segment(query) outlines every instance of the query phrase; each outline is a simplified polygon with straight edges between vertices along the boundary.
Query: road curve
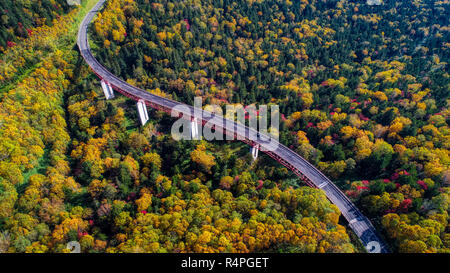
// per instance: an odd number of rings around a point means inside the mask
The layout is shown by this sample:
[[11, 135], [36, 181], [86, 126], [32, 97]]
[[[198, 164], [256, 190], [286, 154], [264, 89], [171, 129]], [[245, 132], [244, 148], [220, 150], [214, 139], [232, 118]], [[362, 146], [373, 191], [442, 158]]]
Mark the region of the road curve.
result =
[[170, 113], [176, 112], [179, 117], [192, 120], [193, 117], [198, 117], [198, 122], [206, 126], [213, 127], [217, 130], [221, 130], [225, 133], [230, 133], [234, 136], [250, 145], [256, 146], [261, 150], [285, 166], [292, 171], [310, 186], [322, 189], [330, 201], [337, 206], [349, 225], [369, 252], [376, 253], [385, 253], [389, 252], [386, 244], [382, 242], [370, 220], [366, 218], [338, 187], [316, 168], [306, 160], [291, 150], [274, 139], [261, 135], [254, 130], [243, 125], [235, 122], [199, 109], [195, 109], [191, 106], [152, 94], [144, 90], [131, 85], [116, 76], [110, 72], [94, 58], [90, 50], [87, 32], [88, 26], [96, 14], [102, 7], [106, 0], [100, 0], [86, 16], [80, 25], [77, 42], [81, 54], [94, 73], [100, 78], [106, 81], [117, 91], [135, 100], [142, 100], [151, 107]]

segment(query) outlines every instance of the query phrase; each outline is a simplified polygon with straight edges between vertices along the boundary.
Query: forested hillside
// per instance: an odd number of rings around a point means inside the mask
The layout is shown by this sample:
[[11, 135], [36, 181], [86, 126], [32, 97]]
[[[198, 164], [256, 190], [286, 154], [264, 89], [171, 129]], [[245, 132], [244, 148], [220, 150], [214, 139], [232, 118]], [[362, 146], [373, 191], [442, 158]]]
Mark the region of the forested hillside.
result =
[[[281, 141], [314, 164], [337, 183], [375, 223], [390, 243], [395, 252], [447, 252], [449, 248], [448, 220], [450, 171], [449, 166], [449, 76], [448, 72], [450, 4], [446, 1], [385, 1], [380, 5], [369, 5], [364, 1], [181, 1], [111, 0], [95, 21], [92, 32], [98, 58], [112, 71], [129, 82], [153, 93], [192, 104], [194, 96], [202, 96], [205, 103], [279, 104], [282, 115]], [[269, 168], [263, 166], [255, 173], [259, 177], [272, 174]]]
[[34, 27], [31, 36], [18, 40], [14, 46], [5, 49], [0, 64], [1, 79], [0, 126], [0, 252], [68, 252], [67, 243], [74, 240], [80, 243], [82, 252], [356, 252], [345, 227], [338, 223], [340, 213], [319, 190], [299, 186], [286, 169], [266, 158], [253, 164], [246, 146], [238, 143], [176, 142], [170, 136], [169, 127], [172, 121], [166, 114], [152, 111], [150, 124], [139, 129], [134, 103], [122, 97], [112, 101], [105, 100], [95, 75], [89, 71], [74, 46], [77, 26], [88, 10], [96, 1], [82, 1], [83, 7], [74, 7], [51, 24]]
[[19, 40], [31, 37], [33, 33], [33, 28], [46, 25], [53, 25], [53, 20], [68, 12], [70, 8], [66, 0], [17, 0], [13, 1], [0, 1], [0, 52], [2, 52], [9, 47], [14, 47]]
[[[315, 165], [345, 192], [374, 224], [393, 252], [449, 252], [450, 136], [449, 26], [450, 8], [448, 1], [385, 1], [380, 5], [368, 5], [366, 1], [284, 0], [109, 0], [90, 27], [91, 46], [97, 58], [111, 71], [125, 80], [150, 92], [192, 105], [195, 96], [201, 96], [206, 104], [278, 104], [281, 112], [280, 141]], [[69, 6], [66, 1], [46, 0], [1, 0], [0, 5], [0, 216], [0, 252], [70, 252], [66, 244], [72, 240], [80, 243], [82, 252], [303, 252], [365, 252], [339, 211], [320, 189], [309, 188], [282, 165], [263, 154], [254, 162], [246, 145], [236, 141], [175, 141], [169, 133], [174, 119], [163, 112], [149, 109], [150, 121], [143, 127], [139, 125], [135, 102], [119, 94], [112, 100], [105, 99], [97, 77], [91, 72], [78, 52], [75, 42], [79, 23], [97, 0], [83, 0], [80, 6]]]

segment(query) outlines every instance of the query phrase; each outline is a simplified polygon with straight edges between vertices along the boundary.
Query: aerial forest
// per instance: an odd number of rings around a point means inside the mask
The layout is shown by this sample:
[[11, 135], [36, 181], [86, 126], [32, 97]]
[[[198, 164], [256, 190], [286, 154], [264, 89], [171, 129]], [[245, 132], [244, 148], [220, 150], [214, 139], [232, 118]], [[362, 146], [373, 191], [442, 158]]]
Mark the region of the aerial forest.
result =
[[[95, 57], [110, 71], [130, 84], [156, 95], [193, 105], [195, 97], [201, 97], [205, 105], [278, 105], [280, 110], [279, 141], [306, 159], [335, 183], [372, 222], [392, 252], [450, 253], [449, 213], [450, 199], [450, 84], [448, 66], [450, 46], [450, 3], [446, 1], [383, 1], [377, 6], [361, 0], [108, 0], [89, 27], [90, 44]], [[324, 253], [367, 252], [337, 208], [320, 189], [309, 187], [284, 166], [262, 153], [254, 161], [247, 145], [238, 141], [175, 141], [170, 129], [175, 119], [165, 112], [149, 108], [149, 123], [140, 127], [136, 102], [117, 93], [114, 99], [106, 100], [97, 77], [83, 60], [75, 43], [80, 21], [97, 1], [83, 0], [80, 5], [68, 5], [65, 0], [23, 0], [0, 2], [0, 252], [71, 252], [66, 246], [69, 241], [80, 241], [82, 252], [211, 253], [227, 252]]]

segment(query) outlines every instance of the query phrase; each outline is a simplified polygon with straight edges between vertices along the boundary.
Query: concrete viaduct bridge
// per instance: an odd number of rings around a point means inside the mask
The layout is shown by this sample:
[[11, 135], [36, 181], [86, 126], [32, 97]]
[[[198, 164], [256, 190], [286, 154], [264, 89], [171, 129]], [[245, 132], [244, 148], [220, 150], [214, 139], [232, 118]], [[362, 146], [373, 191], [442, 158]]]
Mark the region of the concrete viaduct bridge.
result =
[[[253, 159], [258, 156], [259, 149], [289, 169], [308, 185], [323, 190], [330, 201], [337, 206], [351, 228], [370, 253], [385, 253], [389, 252], [385, 243], [381, 240], [372, 224], [347, 197], [341, 190], [316, 168], [306, 160], [282, 144], [270, 137], [261, 135], [254, 130], [241, 124], [203, 110], [172, 100], [155, 95], [127, 83], [110, 72], [96, 60], [90, 50], [87, 32], [88, 26], [96, 14], [102, 7], [106, 0], [100, 0], [86, 16], [80, 25], [77, 42], [81, 55], [95, 74], [101, 79], [101, 83], [106, 99], [114, 98], [114, 90], [136, 101], [141, 124], [144, 125], [148, 120], [147, 106], [181, 117], [190, 121], [191, 125], [192, 137], [198, 136], [198, 125], [212, 126], [217, 130], [241, 140], [251, 146]], [[195, 113], [201, 113], [199, 118]]]

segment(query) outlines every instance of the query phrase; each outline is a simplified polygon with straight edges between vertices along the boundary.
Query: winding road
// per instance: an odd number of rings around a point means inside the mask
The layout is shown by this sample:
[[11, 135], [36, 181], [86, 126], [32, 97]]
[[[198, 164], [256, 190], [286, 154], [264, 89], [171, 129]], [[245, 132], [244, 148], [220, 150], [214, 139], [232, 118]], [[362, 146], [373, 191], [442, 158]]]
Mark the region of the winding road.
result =
[[180, 117], [192, 120], [200, 114], [198, 122], [234, 136], [248, 144], [256, 147], [291, 170], [302, 180], [310, 186], [318, 188], [323, 190], [330, 201], [337, 206], [342, 214], [348, 222], [349, 226], [355, 233], [366, 248], [371, 253], [387, 253], [388, 249], [377, 234], [376, 230], [368, 218], [363, 215], [341, 190], [316, 168], [306, 160], [296, 153], [274, 139], [267, 136], [261, 135], [254, 130], [241, 124], [210, 113], [201, 109], [195, 109], [195, 116], [194, 113], [194, 107], [172, 100], [155, 95], [137, 87], [131, 85], [113, 74], [97, 61], [91, 52], [88, 40], [87, 32], [89, 23], [92, 21], [96, 14], [102, 7], [106, 0], [100, 0], [86, 16], [80, 25], [77, 42], [81, 54], [91, 69], [98, 77], [111, 85], [113, 89], [132, 99], [145, 101], [146, 105], [156, 109], [164, 111], [173, 115], [173, 111]]

